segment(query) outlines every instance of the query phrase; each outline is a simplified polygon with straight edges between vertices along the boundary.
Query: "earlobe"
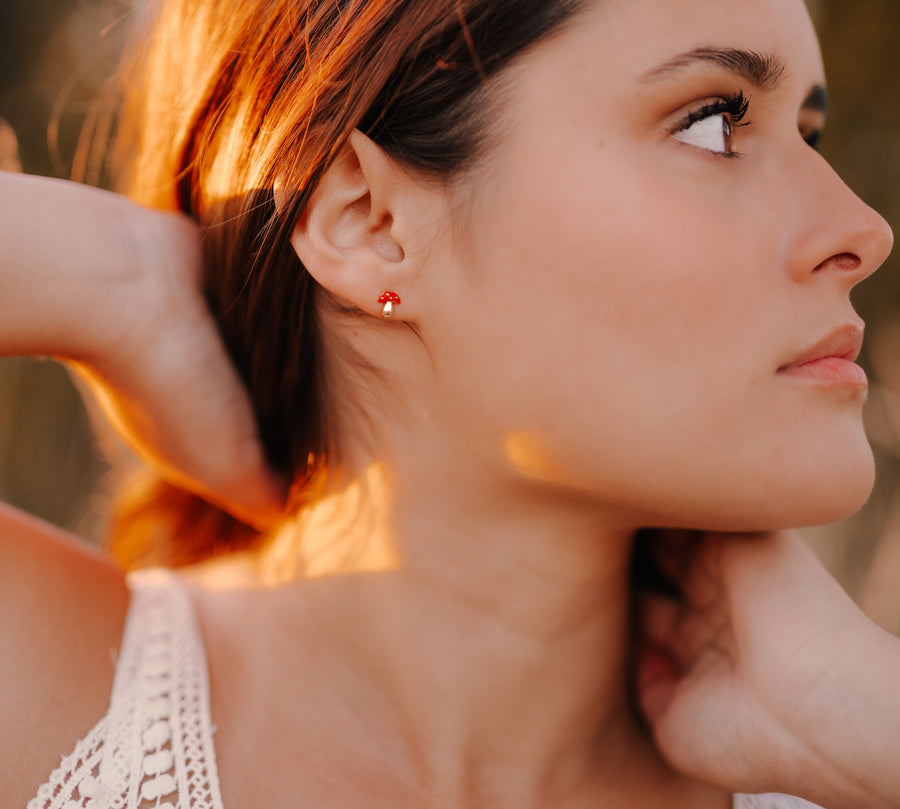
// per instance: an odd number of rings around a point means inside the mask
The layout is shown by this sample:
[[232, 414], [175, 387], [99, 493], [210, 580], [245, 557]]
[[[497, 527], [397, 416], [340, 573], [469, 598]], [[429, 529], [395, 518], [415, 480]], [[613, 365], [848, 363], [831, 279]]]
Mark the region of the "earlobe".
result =
[[404, 205], [404, 195], [411, 181], [384, 151], [361, 132], [355, 131], [325, 174], [294, 231], [291, 241], [300, 259], [319, 284], [355, 307], [380, 316], [383, 310], [377, 299], [385, 289], [405, 289], [412, 274], [406, 262], [406, 250], [397, 234], [396, 217], [409, 207]]

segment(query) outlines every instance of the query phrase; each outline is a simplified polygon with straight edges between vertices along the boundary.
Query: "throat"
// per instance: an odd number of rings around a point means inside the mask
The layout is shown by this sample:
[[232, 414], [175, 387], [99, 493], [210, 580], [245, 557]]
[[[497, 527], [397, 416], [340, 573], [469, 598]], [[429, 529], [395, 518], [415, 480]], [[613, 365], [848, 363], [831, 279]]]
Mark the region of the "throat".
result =
[[[256, 790], [271, 788], [273, 805], [286, 794], [302, 795], [304, 804], [330, 806], [386, 805], [441, 809], [667, 805], [683, 790], [692, 797], [691, 809], [723, 809], [667, 771], [634, 715], [629, 698], [630, 609], [629, 568], [633, 533], [611, 529], [590, 513], [541, 508], [539, 515], [522, 508], [449, 504], [422, 495], [401, 500], [377, 478], [368, 482], [365, 500], [311, 509], [270, 547], [279, 554], [247, 558], [245, 577], [232, 575], [233, 587], [204, 589], [205, 617], [223, 780], [234, 777], [233, 790], [242, 795], [242, 760], [273, 762], [265, 778], [255, 771]], [[392, 552], [376, 567], [332, 561], [327, 568], [309, 569], [302, 543], [309, 537], [364, 549], [373, 537]]]
[[[396, 600], [404, 588], [377, 575], [303, 581], [290, 588], [208, 592], [200, 596], [211, 674], [213, 715], [225, 806], [283, 806], [285, 793], [308, 805], [466, 809], [498, 807], [680, 806], [671, 799], [683, 791], [690, 809], [726, 809], [728, 803], [667, 771], [630, 709], [627, 676], [627, 608], [606, 603], [601, 622], [574, 622], [563, 632], [549, 633], [549, 622], [529, 634], [519, 625], [484, 614], [484, 604], [472, 604], [470, 620], [448, 621], [437, 595]], [[248, 777], [247, 761], [264, 762]], [[291, 617], [275, 625], [273, 615]]]

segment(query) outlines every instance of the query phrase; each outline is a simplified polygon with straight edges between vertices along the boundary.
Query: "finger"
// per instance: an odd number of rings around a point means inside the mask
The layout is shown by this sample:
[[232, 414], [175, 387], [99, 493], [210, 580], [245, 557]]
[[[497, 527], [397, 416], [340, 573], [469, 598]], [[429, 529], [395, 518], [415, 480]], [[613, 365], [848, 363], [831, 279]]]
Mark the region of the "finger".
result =
[[723, 546], [731, 539], [732, 535], [693, 531], [666, 531], [654, 532], [651, 552], [655, 562], [678, 590], [684, 601], [697, 611], [703, 611], [714, 607], [722, 601], [721, 555]]
[[638, 596], [637, 606], [639, 636], [643, 641], [664, 647], [672, 646], [681, 617], [681, 605], [672, 599], [652, 593], [643, 593]]
[[168, 363], [157, 363], [155, 374], [118, 381], [115, 386], [87, 367], [76, 364], [71, 366], [88, 385], [110, 422], [141, 458], [173, 484], [197, 494], [258, 530], [268, 531], [282, 519], [288, 484], [268, 467], [258, 435], [251, 405], [234, 371], [221, 353], [214, 351], [203, 356], [201, 361], [185, 363], [180, 358]]
[[217, 469], [215, 477], [204, 478], [201, 472], [192, 477], [187, 476], [176, 467], [168, 464], [161, 471], [168, 479], [184, 488], [197, 494], [258, 531], [269, 532], [284, 519], [288, 487], [286, 482], [267, 467], [261, 453], [253, 447], [248, 452], [248, 460], [225, 478], [221, 478]]
[[676, 601], [651, 593], [640, 594], [637, 603], [638, 640], [667, 655], [677, 666], [682, 675], [686, 676], [695, 670], [700, 660], [712, 652], [716, 657], [730, 654], [728, 616], [720, 611], [696, 609], [689, 601]]
[[652, 729], [658, 725], [670, 707], [679, 683], [683, 676], [682, 670], [672, 656], [664, 648], [648, 643], [641, 643], [637, 646], [635, 661], [635, 691], [640, 709]]
[[690, 570], [699, 548], [702, 544], [704, 536], [703, 532], [673, 529], [653, 529], [641, 532], [638, 550], [647, 560], [648, 564], [659, 574], [677, 589], [679, 589]]
[[639, 707], [650, 724], [654, 726], [668, 709], [678, 684], [684, 675], [685, 664], [678, 646], [678, 629], [681, 607], [675, 600], [647, 592], [638, 598], [638, 638], [635, 648], [634, 671], [634, 685]]
[[188, 419], [182, 409], [172, 415], [165, 432], [149, 451], [150, 460], [162, 465], [164, 474], [186, 488], [198, 494], [258, 530], [268, 531], [282, 519], [289, 483], [269, 468], [257, 430], [251, 405], [235, 375], [229, 373], [231, 367], [223, 367], [214, 374], [215, 386], [207, 389], [194, 381], [196, 414]]
[[[165, 391], [175, 406], [170, 413], [172, 435], [178, 438], [178, 450], [187, 453], [184, 464], [176, 463], [212, 501], [253, 525], [268, 524], [281, 512], [287, 494], [287, 484], [269, 469], [260, 438], [254, 411], [243, 383], [227, 355], [204, 305], [199, 307], [193, 323], [185, 316], [179, 323], [186, 333], [180, 335], [175, 328], [171, 329], [168, 347], [160, 346], [160, 352], [170, 361], [169, 382]], [[173, 390], [186, 392], [181, 400], [176, 400]]]

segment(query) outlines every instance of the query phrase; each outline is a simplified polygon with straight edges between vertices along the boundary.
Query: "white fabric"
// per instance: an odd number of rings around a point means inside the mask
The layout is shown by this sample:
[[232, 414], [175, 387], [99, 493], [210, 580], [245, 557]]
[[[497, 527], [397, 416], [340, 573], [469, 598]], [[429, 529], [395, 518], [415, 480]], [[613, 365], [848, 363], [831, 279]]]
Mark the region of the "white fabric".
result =
[[822, 808], [799, 798], [773, 794], [765, 794], [761, 795], [735, 795], [734, 800], [734, 809], [820, 809]]
[[223, 809], [218, 784], [210, 718], [207, 668], [204, 649], [188, 595], [173, 574], [160, 570], [137, 573], [128, 579], [133, 593], [115, 677], [109, 711], [44, 784], [26, 809]]
[[[162, 569], [133, 573], [129, 578], [132, 598], [116, 672], [109, 711], [55, 771], [26, 809], [223, 809], [216, 768], [209, 703], [208, 674], [204, 648], [189, 597], [175, 575]], [[800, 799], [777, 795], [736, 795], [732, 809], [820, 809]]]

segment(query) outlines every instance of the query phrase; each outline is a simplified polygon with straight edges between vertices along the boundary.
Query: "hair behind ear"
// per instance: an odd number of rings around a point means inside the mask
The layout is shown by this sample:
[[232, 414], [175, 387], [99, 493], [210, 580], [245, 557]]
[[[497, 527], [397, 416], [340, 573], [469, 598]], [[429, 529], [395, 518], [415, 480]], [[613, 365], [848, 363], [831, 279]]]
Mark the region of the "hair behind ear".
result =
[[[298, 0], [148, 0], [155, 9], [149, 28], [144, 21], [137, 55], [119, 79], [125, 95], [117, 161], [126, 191], [146, 205], [179, 209], [203, 227], [208, 301], [238, 372], [250, 392], [267, 458], [277, 471], [295, 481], [289, 508], [297, 509], [317, 490], [314, 484], [331, 462], [329, 406], [322, 367], [318, 313], [319, 287], [295, 254], [290, 240], [318, 184], [357, 127], [397, 163], [427, 176], [445, 179], [473, 164], [484, 136], [483, 87], [517, 55], [564, 24], [586, 0], [344, 0], [337, 2]], [[146, 541], [161, 549], [163, 561], [212, 554], [223, 546], [253, 541], [254, 533], [168, 486], [143, 484], [122, 500], [112, 530], [112, 549], [121, 558], [148, 558], [146, 554], [118, 552]], [[281, 176], [287, 188], [276, 209], [273, 189]]]

